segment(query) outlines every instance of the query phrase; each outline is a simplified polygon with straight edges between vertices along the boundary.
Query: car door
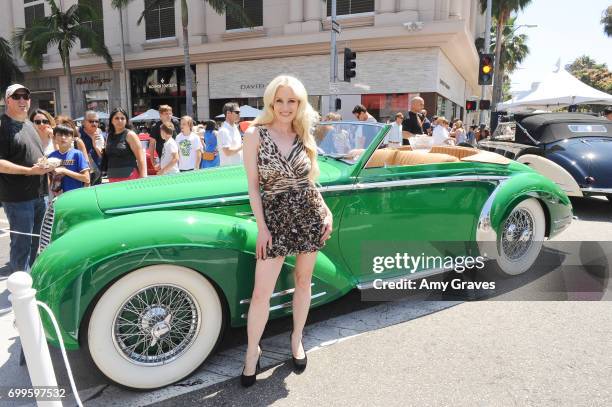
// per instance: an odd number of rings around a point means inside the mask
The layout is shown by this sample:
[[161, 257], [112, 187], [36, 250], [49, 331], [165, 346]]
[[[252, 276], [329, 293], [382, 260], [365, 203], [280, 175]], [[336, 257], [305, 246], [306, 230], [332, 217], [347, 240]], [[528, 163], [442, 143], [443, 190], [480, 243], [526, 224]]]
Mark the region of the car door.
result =
[[[408, 273], [406, 266], [374, 269], [375, 257], [386, 257], [406, 254], [413, 257], [428, 256], [466, 255], [472, 251], [470, 241], [474, 240], [476, 224], [482, 208], [492, 189], [491, 185], [479, 181], [471, 162], [448, 162], [432, 164], [402, 165], [373, 165], [369, 162], [359, 173], [354, 193], [348, 198], [339, 227], [341, 251], [352, 273], [362, 282], [377, 278], [392, 277]], [[422, 270], [434, 268], [433, 262], [428, 265], [422, 264], [415, 268]]]

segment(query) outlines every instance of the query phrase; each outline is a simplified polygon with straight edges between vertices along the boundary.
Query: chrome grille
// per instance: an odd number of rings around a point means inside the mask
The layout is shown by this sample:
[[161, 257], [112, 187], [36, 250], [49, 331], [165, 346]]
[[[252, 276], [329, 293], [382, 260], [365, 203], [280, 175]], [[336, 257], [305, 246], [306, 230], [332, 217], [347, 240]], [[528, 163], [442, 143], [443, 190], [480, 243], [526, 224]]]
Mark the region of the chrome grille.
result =
[[39, 244], [38, 253], [41, 253], [51, 242], [51, 237], [54, 220], [54, 207], [52, 202], [48, 206], [44, 216], [41, 228]]

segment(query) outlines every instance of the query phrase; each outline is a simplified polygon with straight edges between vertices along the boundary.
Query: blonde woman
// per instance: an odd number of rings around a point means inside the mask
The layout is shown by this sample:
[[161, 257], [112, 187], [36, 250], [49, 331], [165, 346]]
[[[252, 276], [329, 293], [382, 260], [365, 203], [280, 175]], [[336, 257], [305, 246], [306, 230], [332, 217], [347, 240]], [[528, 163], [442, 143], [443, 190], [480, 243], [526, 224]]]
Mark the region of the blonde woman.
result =
[[312, 274], [318, 250], [324, 246], [332, 231], [332, 215], [313, 182], [318, 175], [317, 147], [311, 131], [313, 123], [318, 120], [318, 115], [308, 102], [306, 89], [302, 83], [294, 77], [281, 75], [271, 81], [264, 93], [264, 111], [246, 132], [244, 139], [244, 164], [247, 174], [250, 203], [257, 222], [256, 263], [254, 288], [250, 303], [247, 323], [248, 343], [241, 383], [245, 388], [255, 383], [261, 353], [259, 342], [268, 319], [270, 298], [286, 256], [296, 255], [294, 271], [295, 290], [293, 296], [293, 328], [290, 338], [294, 369], [298, 373], [305, 369], [307, 360], [302, 343], [302, 334], [310, 306]]
[[466, 143], [467, 141], [465, 129], [463, 127], [463, 123], [461, 120], [457, 120], [453, 125], [453, 127], [451, 131], [450, 132], [450, 136], [454, 138], [455, 140], [455, 144], [458, 145], [462, 143]]

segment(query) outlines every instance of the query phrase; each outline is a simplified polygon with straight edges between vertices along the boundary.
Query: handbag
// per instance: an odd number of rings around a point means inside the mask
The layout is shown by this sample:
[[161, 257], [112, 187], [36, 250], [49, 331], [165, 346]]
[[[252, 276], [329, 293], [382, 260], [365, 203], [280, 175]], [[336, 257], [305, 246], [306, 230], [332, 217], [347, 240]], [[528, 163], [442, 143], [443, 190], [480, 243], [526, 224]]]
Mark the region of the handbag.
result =
[[215, 159], [216, 156], [216, 152], [206, 152], [206, 151], [202, 153], [202, 156], [203, 160], [207, 161], [211, 161]]

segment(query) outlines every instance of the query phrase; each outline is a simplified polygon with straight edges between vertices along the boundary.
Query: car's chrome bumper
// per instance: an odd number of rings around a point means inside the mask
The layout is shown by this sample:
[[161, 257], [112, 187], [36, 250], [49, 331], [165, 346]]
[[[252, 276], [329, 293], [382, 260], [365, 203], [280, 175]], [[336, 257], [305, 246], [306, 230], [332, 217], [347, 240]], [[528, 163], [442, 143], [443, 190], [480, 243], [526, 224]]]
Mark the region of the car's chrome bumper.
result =
[[612, 188], [581, 188], [581, 190], [583, 193], [594, 194], [612, 194]]

